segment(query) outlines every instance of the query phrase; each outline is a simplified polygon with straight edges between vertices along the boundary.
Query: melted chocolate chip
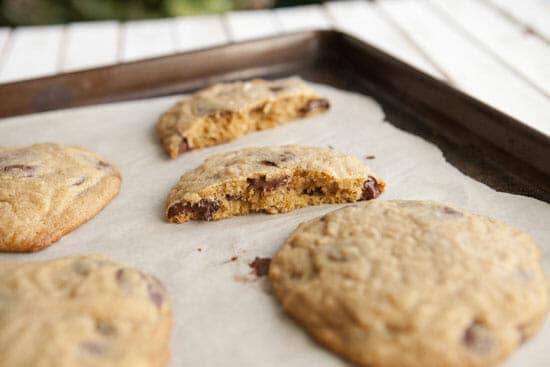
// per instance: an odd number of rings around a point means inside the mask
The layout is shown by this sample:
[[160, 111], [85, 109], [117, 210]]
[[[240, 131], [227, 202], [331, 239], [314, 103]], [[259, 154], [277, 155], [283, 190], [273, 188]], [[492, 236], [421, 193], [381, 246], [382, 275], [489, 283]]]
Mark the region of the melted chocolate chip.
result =
[[489, 353], [493, 349], [494, 341], [489, 329], [478, 321], [474, 321], [465, 331], [463, 337], [463, 342], [469, 350], [479, 355], [485, 355]]
[[4, 172], [12, 174], [16, 174], [23, 177], [33, 177], [35, 174], [35, 167], [26, 165], [18, 164], [14, 164], [16, 165], [11, 165], [0, 168], [0, 172]]
[[[161, 307], [164, 301], [165, 296], [165, 291], [163, 286], [157, 278], [138, 272], [139, 276], [145, 281], [147, 282], [147, 292], [151, 302], [159, 308]], [[115, 276], [116, 281], [120, 288], [124, 290], [129, 291], [131, 286], [130, 280], [126, 278], [127, 270], [121, 268], [116, 271]]]
[[97, 319], [96, 324], [96, 331], [100, 334], [104, 336], [111, 336], [116, 334], [116, 330], [115, 327], [103, 321]]
[[274, 190], [280, 187], [287, 185], [290, 180], [288, 176], [285, 176], [268, 180], [267, 180], [265, 176], [258, 178], [248, 178], [247, 181], [251, 187], [252, 187], [257, 191], [263, 193]]
[[266, 108], [266, 104], [262, 104], [258, 106], [251, 110], [253, 111], [250, 112], [257, 113], [263, 113], [265, 108]]
[[73, 182], [72, 186], [73, 185], [74, 186], [78, 186], [82, 184], [85, 180], [85, 178], [86, 177], [82, 176], [78, 178]]
[[115, 276], [115, 280], [118, 286], [122, 291], [126, 292], [130, 292], [132, 286], [128, 278], [127, 270], [121, 268], [116, 271]]
[[105, 162], [100, 160], [97, 164], [99, 168], [107, 168], [111, 166], [109, 164]]
[[526, 329], [527, 329], [527, 326], [525, 325], [519, 325], [517, 328], [519, 336], [519, 344], [523, 344], [524, 343], [529, 339], [529, 335]]
[[152, 302], [159, 308], [161, 307], [164, 301], [164, 296], [165, 292], [164, 288], [158, 279], [152, 276], [151, 275], [148, 279], [148, 283], [147, 288], [149, 296]]
[[230, 258], [229, 261], [231, 262], [235, 262], [238, 258], [238, 256], [234, 256]]
[[185, 213], [192, 213], [196, 214], [200, 218], [209, 221], [213, 219], [215, 212], [221, 208], [222, 204], [220, 201], [214, 200], [202, 199], [198, 202], [193, 204], [184, 202], [173, 204], [168, 210], [168, 217], [169, 219]]
[[444, 206], [442, 209], [443, 213], [450, 215], [461, 216], [463, 216], [463, 213], [450, 207]]
[[364, 158], [370, 160], [371, 160], [376, 158], [375, 155], [368, 155]]
[[122, 282], [124, 275], [124, 269], [120, 268], [122, 269], [118, 269], [115, 274], [115, 278], [118, 283]]
[[375, 178], [371, 176], [368, 177], [368, 178], [363, 184], [362, 194], [361, 195], [360, 200], [369, 200], [373, 199], [377, 197], [381, 194], [382, 190], [380, 186]]
[[262, 258], [256, 257], [250, 264], [249, 262], [249, 266], [258, 277], [264, 276], [268, 274], [271, 261], [271, 259], [269, 258]]
[[75, 262], [73, 266], [74, 271], [78, 274], [82, 276], [86, 276], [89, 275], [92, 269], [92, 266], [90, 262], [81, 260], [82, 261]]
[[323, 99], [316, 99], [310, 100], [298, 111], [303, 114], [307, 114], [315, 110], [320, 109], [324, 110], [330, 107], [330, 103], [327, 99], [321, 98]]
[[278, 165], [274, 162], [267, 160], [263, 160], [259, 162], [263, 165], [268, 166], [278, 167]]
[[271, 86], [273, 87], [269, 87], [269, 90], [275, 93], [279, 92], [285, 89], [284, 87], [280, 86]]
[[189, 150], [190, 150], [188, 142], [188, 140], [186, 137], [182, 137], [182, 139], [179, 145], [178, 152], [180, 154]]
[[230, 201], [235, 201], [243, 199], [241, 194], [227, 194], [226, 193], [225, 198]]
[[307, 188], [302, 191], [303, 194], [311, 196], [319, 196], [323, 195], [323, 191], [321, 187], [310, 187], [312, 188]]

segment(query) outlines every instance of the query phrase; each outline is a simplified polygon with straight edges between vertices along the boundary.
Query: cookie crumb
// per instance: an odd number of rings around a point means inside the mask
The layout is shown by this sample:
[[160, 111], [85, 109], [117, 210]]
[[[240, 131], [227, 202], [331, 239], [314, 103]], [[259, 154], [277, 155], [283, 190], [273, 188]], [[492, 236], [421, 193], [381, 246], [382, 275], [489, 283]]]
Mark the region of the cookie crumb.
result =
[[241, 282], [244, 283], [252, 283], [256, 281], [258, 279], [249, 275], [235, 275], [234, 277], [235, 281]]
[[530, 35], [536, 35], [536, 32], [534, 28], [530, 26], [525, 26], [524, 29], [524, 33]]
[[265, 258], [255, 257], [255, 258], [249, 265], [253, 272], [256, 276], [261, 277], [267, 275], [269, 271], [270, 261], [271, 263], [271, 258]]
[[368, 155], [364, 157], [366, 158], [364, 159], [371, 160], [376, 158], [376, 156], [374, 155]]
[[221, 264], [227, 264], [232, 262], [236, 262], [238, 260], [238, 256], [232, 256], [232, 257], [222, 262], [224, 263]]
[[198, 247], [200, 248], [197, 248], [198, 253], [199, 252], [202, 252], [202, 248]]

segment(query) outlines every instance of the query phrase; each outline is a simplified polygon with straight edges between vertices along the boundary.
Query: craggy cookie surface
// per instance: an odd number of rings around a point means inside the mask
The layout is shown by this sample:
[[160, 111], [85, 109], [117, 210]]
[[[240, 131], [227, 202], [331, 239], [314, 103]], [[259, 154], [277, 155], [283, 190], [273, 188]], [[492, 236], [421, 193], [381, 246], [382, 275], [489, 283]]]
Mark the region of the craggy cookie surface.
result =
[[161, 142], [171, 158], [176, 158], [180, 154], [189, 150], [207, 147], [231, 140], [235, 138], [254, 131], [267, 129], [296, 118], [311, 116], [324, 111], [329, 108], [329, 102], [325, 99], [320, 97], [299, 78], [290, 78], [272, 81], [258, 80], [220, 84], [215, 85], [183, 99], [160, 117], [157, 128]]
[[63, 258], [49, 261], [0, 264], [0, 365], [23, 367], [159, 367], [167, 365], [169, 354], [169, 338], [171, 331], [171, 313], [164, 288], [155, 278], [136, 270], [124, 267], [106, 258], [97, 256], [80, 256]]
[[380, 195], [384, 188], [384, 183], [365, 165], [355, 157], [326, 148], [289, 145], [289, 146], [249, 148], [222, 154], [209, 158], [199, 167], [183, 175], [168, 196], [166, 214], [170, 222], [183, 222], [194, 219], [213, 220], [255, 212], [280, 213], [311, 205], [352, 202], [372, 199]]
[[48, 246], [59, 239], [66, 233], [74, 229], [97, 214], [119, 191], [121, 181], [119, 171], [94, 153], [81, 147], [52, 144], [38, 144], [26, 147], [0, 147], [0, 251], [36, 251]]
[[301, 224], [291, 235], [271, 262], [269, 275], [273, 290], [287, 312], [304, 325], [307, 330], [324, 345], [360, 365], [376, 367], [494, 366], [517, 347], [536, 333], [543, 321], [548, 305], [548, 282], [541, 268], [539, 249], [524, 232], [486, 217], [466, 213], [439, 203], [411, 201], [372, 202], [354, 205]]

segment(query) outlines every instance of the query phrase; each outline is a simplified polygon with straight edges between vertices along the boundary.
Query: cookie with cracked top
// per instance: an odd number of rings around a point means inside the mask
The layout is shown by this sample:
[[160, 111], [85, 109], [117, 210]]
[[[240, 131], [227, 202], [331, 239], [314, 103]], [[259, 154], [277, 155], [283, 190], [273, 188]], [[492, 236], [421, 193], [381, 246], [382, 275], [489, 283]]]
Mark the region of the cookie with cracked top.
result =
[[445, 367], [471, 367], [494, 366], [538, 331], [547, 312], [549, 300], [547, 279], [542, 269], [540, 250], [526, 233], [490, 218], [466, 212], [441, 203], [416, 201], [372, 201], [350, 206], [301, 224], [290, 236], [271, 261], [269, 275], [273, 291], [287, 313], [304, 326], [309, 333], [328, 348], [361, 366]]
[[166, 210], [167, 220], [179, 223], [191, 220], [215, 220], [254, 212], [281, 213], [311, 205], [352, 202], [376, 198], [384, 189], [385, 183], [357, 158], [328, 148], [310, 147], [290, 145], [286, 146], [249, 148], [221, 154], [209, 158], [199, 167], [183, 175], [168, 196]]
[[152, 276], [116, 263], [105, 257], [89, 255], [63, 258], [46, 261], [18, 262], [5, 262], [0, 268], [0, 365], [5, 366], [30, 367], [38, 366], [47, 367], [162, 367], [167, 366], [169, 357], [169, 343], [172, 321], [171, 310], [165, 289], [157, 279]]
[[116, 196], [119, 191], [121, 180], [118, 170], [95, 153], [82, 147], [53, 144], [38, 144], [24, 147], [0, 147], [0, 251], [28, 252], [40, 250], [59, 240], [63, 235], [73, 230], [94, 216]]
[[158, 135], [163, 146], [172, 159], [189, 150], [198, 149], [223, 143], [254, 131], [269, 129], [294, 119], [311, 116], [323, 112], [329, 108], [329, 101], [319, 96], [300, 78], [295, 77], [270, 81], [260, 79], [218, 84], [200, 91], [180, 101], [161, 116], [157, 126]]

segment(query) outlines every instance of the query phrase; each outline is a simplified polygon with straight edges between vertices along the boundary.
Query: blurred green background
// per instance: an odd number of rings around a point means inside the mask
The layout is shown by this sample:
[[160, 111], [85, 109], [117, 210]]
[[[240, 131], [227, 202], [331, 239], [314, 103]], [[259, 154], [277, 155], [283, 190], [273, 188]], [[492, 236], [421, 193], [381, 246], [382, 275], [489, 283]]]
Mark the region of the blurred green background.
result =
[[13, 26], [22, 25], [54, 24], [78, 21], [111, 19], [126, 20], [145, 19], [178, 16], [221, 13], [229, 10], [252, 9], [289, 6], [323, 2], [311, 0], [0, 0], [0, 24]]

